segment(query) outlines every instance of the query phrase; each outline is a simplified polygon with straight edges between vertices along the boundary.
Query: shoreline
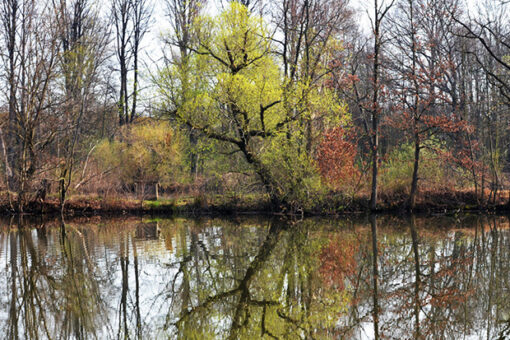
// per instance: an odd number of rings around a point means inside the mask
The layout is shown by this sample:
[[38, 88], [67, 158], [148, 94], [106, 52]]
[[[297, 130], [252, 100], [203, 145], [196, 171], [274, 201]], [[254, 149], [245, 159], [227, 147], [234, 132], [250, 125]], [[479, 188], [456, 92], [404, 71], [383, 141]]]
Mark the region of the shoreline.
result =
[[[142, 205], [139, 200], [117, 197], [109, 199], [104, 199], [99, 197], [85, 196], [71, 197], [66, 204], [64, 217], [83, 216], [132, 216], [149, 215], [182, 216], [226, 216], [249, 215], [313, 217], [336, 217], [369, 214], [374, 213], [378, 214], [405, 215], [411, 214], [431, 216], [440, 215], [453, 215], [461, 213], [475, 213], [479, 214], [502, 213], [510, 213], [510, 204], [501, 197], [496, 204], [490, 205], [479, 204], [470, 193], [425, 193], [411, 213], [406, 207], [406, 200], [402, 196], [391, 201], [384, 197], [376, 211], [371, 211], [368, 207], [368, 199], [362, 197], [353, 199], [347, 203], [339, 197], [334, 197], [326, 204], [316, 206], [310, 209], [299, 209], [295, 211], [280, 209], [274, 209], [263, 196], [251, 200], [241, 196], [237, 200], [229, 199], [225, 200], [225, 196], [209, 200], [202, 197], [189, 197], [177, 199], [144, 200]], [[30, 204], [22, 214], [12, 211], [8, 203], [4, 201], [0, 202], [0, 215], [5, 216], [27, 215], [32, 216], [60, 216], [60, 207], [57, 199], [49, 199], [42, 203], [37, 202]]]

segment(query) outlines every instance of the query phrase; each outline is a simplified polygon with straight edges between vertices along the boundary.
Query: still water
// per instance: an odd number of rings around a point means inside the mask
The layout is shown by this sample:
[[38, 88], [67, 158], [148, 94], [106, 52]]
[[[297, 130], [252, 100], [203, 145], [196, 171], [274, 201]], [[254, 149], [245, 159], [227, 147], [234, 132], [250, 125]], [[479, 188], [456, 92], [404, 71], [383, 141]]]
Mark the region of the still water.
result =
[[510, 226], [508, 217], [472, 216], [452, 218], [386, 217], [347, 219], [310, 219], [295, 222], [254, 218], [222, 219], [158, 219], [140, 218], [110, 219], [100, 218], [66, 221], [64, 229], [59, 221], [2, 220], [0, 229], [0, 339], [23, 339], [272, 339], [510, 339]]

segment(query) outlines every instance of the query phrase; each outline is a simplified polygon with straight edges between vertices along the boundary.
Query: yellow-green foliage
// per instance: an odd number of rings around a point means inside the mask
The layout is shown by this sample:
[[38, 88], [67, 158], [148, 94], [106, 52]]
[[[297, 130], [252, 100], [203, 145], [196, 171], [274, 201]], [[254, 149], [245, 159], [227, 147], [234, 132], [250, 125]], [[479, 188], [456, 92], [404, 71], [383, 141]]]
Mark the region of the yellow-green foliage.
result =
[[311, 202], [321, 189], [320, 180], [316, 167], [307, 147], [319, 138], [321, 129], [346, 124], [349, 120], [346, 105], [322, 82], [305, 76], [290, 80], [285, 77], [272, 52], [272, 38], [263, 19], [249, 12], [247, 8], [237, 2], [231, 2], [222, 13], [214, 17], [202, 16], [192, 25], [194, 41], [191, 55], [162, 71], [156, 81], [162, 100], [161, 105], [164, 112], [170, 112], [180, 122], [192, 127], [211, 139], [222, 142], [232, 149], [238, 148], [261, 177], [272, 177], [263, 179], [267, 189], [289, 203]]
[[[381, 188], [382, 192], [391, 193], [397, 192], [409, 194], [414, 166], [414, 145], [410, 143], [406, 143], [391, 151], [387, 156], [386, 160], [381, 169]], [[420, 154], [420, 161], [419, 172], [420, 186], [428, 188], [436, 188], [441, 186], [447, 182], [447, 168], [436, 152], [442, 146], [438, 141], [431, 140], [426, 148], [421, 149]]]
[[[242, 122], [246, 128], [260, 128], [257, 120], [261, 105], [264, 106], [281, 98], [281, 78], [279, 69], [268, 50], [270, 41], [261, 18], [248, 14], [246, 7], [234, 2], [223, 13], [216, 17], [202, 16], [194, 23], [193, 28], [200, 41], [198, 48], [201, 53], [194, 53], [184, 60], [163, 70], [156, 81], [162, 99], [161, 106], [169, 110], [176, 109], [180, 118], [184, 121], [198, 127], [206, 127], [210, 131], [222, 130], [225, 119], [225, 105], [234, 104], [249, 116]], [[276, 107], [266, 112], [267, 129], [279, 122], [279, 113]], [[232, 60], [232, 64], [239, 66], [240, 70], [235, 74], [219, 60]], [[205, 54], [212, 53], [216, 58]]]
[[164, 185], [169, 184], [179, 178], [181, 157], [179, 139], [167, 122], [152, 122], [148, 121], [129, 127], [122, 131], [118, 138], [112, 141], [106, 140], [102, 141], [96, 149], [94, 156], [102, 169], [113, 169], [112, 173], [124, 184], [159, 182]]
[[311, 208], [324, 189], [321, 183], [321, 179], [314, 160], [306, 153], [299, 150], [295, 145], [302, 144], [296, 137], [289, 138], [284, 134], [279, 134], [278, 136], [269, 140], [262, 153], [262, 162], [271, 172], [272, 177], [276, 185], [279, 196], [294, 207]]

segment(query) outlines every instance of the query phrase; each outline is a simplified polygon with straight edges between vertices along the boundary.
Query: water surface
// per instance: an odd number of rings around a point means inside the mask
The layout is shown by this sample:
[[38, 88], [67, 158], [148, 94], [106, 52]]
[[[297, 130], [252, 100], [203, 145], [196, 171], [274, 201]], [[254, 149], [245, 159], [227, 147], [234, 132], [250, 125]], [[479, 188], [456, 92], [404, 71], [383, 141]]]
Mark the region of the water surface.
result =
[[38, 222], [14, 219], [0, 222], [0, 338], [21, 339], [270, 339], [504, 339], [510, 337], [510, 233], [508, 217], [474, 216], [454, 218], [415, 218], [373, 217], [350, 219], [313, 219], [291, 222], [274, 219], [245, 218], [231, 219], [155, 219], [141, 218], [109, 219], [99, 218], [68, 221], [63, 228], [60, 221]]

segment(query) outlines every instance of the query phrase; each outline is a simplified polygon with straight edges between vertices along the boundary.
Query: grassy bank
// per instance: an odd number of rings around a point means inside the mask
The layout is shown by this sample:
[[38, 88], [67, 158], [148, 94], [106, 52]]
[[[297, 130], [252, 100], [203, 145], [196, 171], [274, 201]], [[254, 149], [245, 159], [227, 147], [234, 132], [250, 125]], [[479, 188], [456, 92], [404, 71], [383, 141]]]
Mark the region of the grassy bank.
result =
[[[291, 214], [314, 215], [336, 215], [368, 212], [369, 198], [365, 196], [346, 197], [336, 193], [330, 193], [314, 201], [314, 205], [307, 208], [296, 208], [272, 207], [268, 195], [261, 194], [239, 195], [213, 195], [185, 196], [165, 198], [158, 200], [142, 200], [126, 197], [106, 197], [79, 195], [70, 197], [66, 204], [65, 214], [69, 216], [78, 215], [128, 215], [151, 214], [184, 215], [217, 215], [240, 214]], [[414, 212], [425, 213], [442, 213], [468, 211], [505, 211], [510, 209], [508, 202], [508, 193], [504, 193], [497, 198], [495, 202], [490, 204], [483, 202], [471, 191], [431, 191], [420, 193]], [[377, 211], [403, 213], [407, 212], [407, 204], [408, 196], [404, 194], [381, 194]], [[24, 213], [35, 215], [52, 215], [60, 213], [59, 201], [53, 196], [42, 202], [31, 202]], [[4, 214], [13, 214], [6, 195], [2, 195], [0, 199], [0, 212]]]

